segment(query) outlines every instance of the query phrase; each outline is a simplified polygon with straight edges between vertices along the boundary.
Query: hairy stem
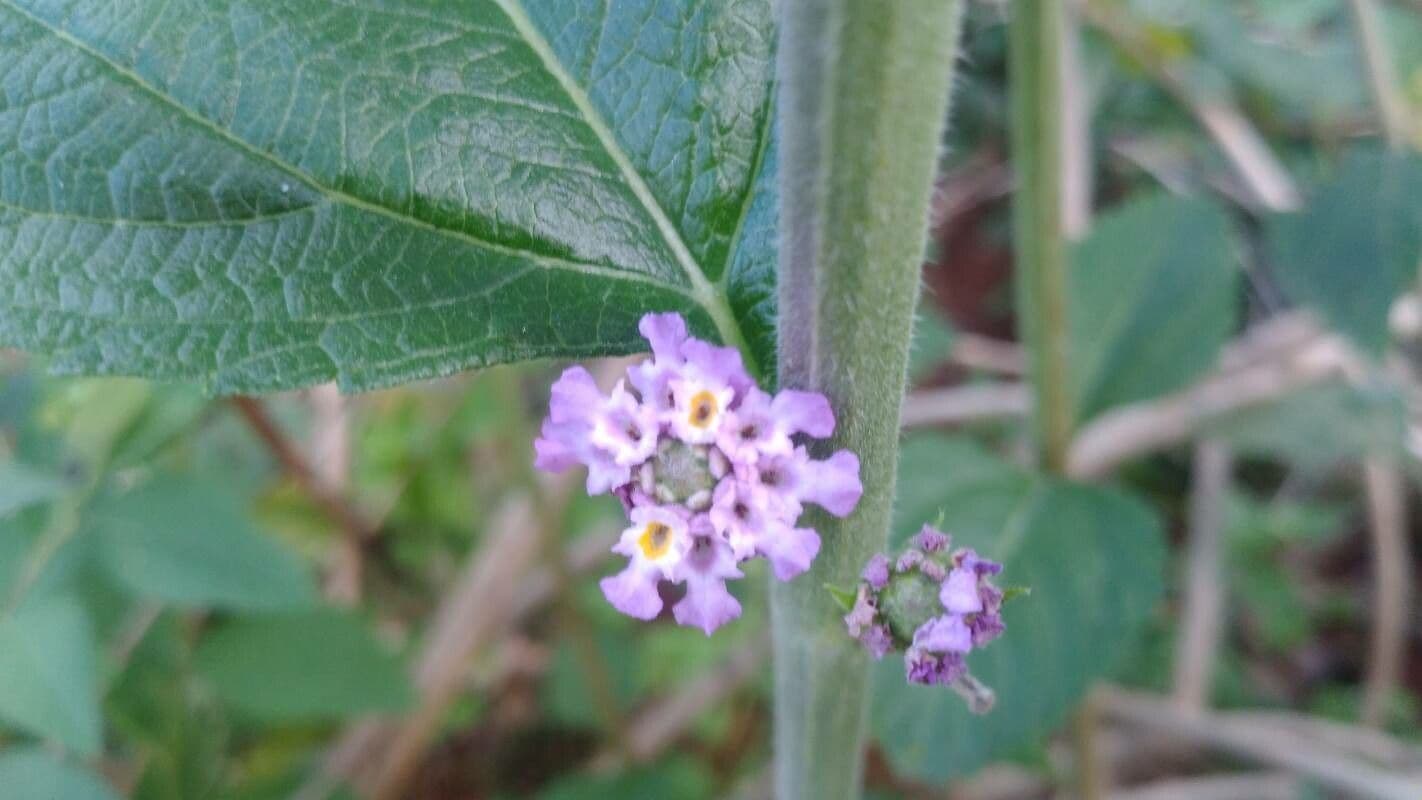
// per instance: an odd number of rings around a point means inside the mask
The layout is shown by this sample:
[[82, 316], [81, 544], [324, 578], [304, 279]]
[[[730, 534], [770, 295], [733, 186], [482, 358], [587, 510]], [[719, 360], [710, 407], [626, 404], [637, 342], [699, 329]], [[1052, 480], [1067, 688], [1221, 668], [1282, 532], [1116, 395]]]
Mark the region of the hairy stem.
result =
[[1063, 8], [1061, 3], [1038, 0], [1018, 0], [1013, 4], [1009, 35], [1009, 60], [1012, 124], [1012, 160], [1018, 176], [1018, 188], [1013, 208], [1016, 260], [1017, 314], [1021, 337], [1028, 349], [1034, 396], [1034, 420], [1043, 464], [1054, 473], [1064, 472], [1071, 439], [1074, 416], [1068, 362], [1070, 336], [1067, 302], [1067, 255], [1062, 216], [1061, 82], [1058, 78]]
[[859, 455], [865, 492], [853, 515], [841, 521], [820, 513], [809, 520], [824, 542], [812, 571], [789, 584], [775, 584], [772, 593], [776, 687], [776, 794], [780, 799], [857, 797], [862, 777], [862, 739], [867, 707], [867, 659], [848, 636], [823, 584], [852, 584], [867, 558], [885, 546], [894, 492], [899, 420], [932, 184], [947, 107], [956, 45], [959, 4], [956, 0], [897, 0], [881, 3], [858, 0], [801, 0], [781, 3], [779, 62], [782, 231], [779, 297], [779, 377], [781, 386], [817, 390], [829, 396], [838, 418], [837, 430], [820, 454], [846, 447]]

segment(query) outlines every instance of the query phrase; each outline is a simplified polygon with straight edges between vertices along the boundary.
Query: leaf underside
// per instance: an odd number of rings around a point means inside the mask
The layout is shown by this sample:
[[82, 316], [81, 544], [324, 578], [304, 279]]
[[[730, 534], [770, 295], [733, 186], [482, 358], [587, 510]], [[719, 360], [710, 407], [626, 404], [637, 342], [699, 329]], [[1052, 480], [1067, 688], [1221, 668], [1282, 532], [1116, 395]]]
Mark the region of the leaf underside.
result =
[[641, 350], [635, 322], [646, 310], [679, 310], [705, 335], [745, 344], [764, 370], [773, 354], [773, 189], [770, 110], [773, 29], [766, 0], [629, 2], [481, 0], [454, 2], [187, 0], [102, 3], [92, 0], [0, 0], [0, 343], [48, 353], [56, 371], [200, 380], [219, 392], [278, 390], [337, 378], [349, 390], [376, 387], [496, 363], [543, 357], [582, 357]]

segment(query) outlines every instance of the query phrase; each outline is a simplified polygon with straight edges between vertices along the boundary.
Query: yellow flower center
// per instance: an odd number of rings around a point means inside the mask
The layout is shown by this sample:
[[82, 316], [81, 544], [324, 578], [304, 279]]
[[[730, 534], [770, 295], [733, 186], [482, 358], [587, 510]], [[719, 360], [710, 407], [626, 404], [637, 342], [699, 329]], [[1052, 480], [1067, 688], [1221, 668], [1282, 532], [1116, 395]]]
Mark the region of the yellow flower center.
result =
[[647, 524], [638, 542], [646, 559], [655, 560], [665, 555], [671, 545], [672, 531], [667, 525], [659, 522], [652, 522]]
[[710, 390], [703, 390], [691, 397], [688, 422], [691, 426], [702, 429], [708, 427], [714, 419], [719, 409], [717, 398]]

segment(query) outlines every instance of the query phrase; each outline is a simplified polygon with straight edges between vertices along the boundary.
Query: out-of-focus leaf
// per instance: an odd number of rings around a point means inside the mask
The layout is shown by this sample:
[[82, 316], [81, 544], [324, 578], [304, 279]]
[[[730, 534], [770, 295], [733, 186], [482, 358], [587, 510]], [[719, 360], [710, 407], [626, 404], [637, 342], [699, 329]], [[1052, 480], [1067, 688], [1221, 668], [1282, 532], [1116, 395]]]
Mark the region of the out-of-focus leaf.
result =
[[122, 672], [114, 679], [105, 699], [106, 721], [119, 737], [145, 746], [162, 756], [148, 759], [142, 775], [132, 793], [132, 800], [187, 800], [191, 798], [229, 796], [222, 790], [228, 729], [213, 700], [193, 691], [188, 666], [190, 655], [182, 620], [176, 612], [161, 614], [133, 650]]
[[5, 800], [120, 800], [119, 796], [97, 776], [76, 765], [66, 762], [53, 753], [37, 748], [23, 748], [0, 753], [0, 784]]
[[63, 478], [14, 461], [0, 462], [0, 516], [4, 516], [26, 507], [51, 500], [61, 495], [68, 488], [68, 484]]
[[250, 610], [270, 610], [310, 604], [316, 592], [298, 559], [255, 528], [237, 498], [213, 481], [173, 475], [158, 478], [136, 490], [97, 502], [90, 512], [85, 535], [96, 538], [100, 562], [116, 583], [135, 595], [184, 606]]
[[1237, 450], [1246, 453], [1286, 458], [1304, 465], [1321, 466], [1364, 454], [1400, 455], [1405, 441], [1405, 401], [1394, 388], [1384, 385], [1326, 385], [1301, 389], [1270, 404], [1241, 411], [1213, 423], [1211, 433], [1225, 439]]
[[1219, 349], [1233, 329], [1237, 318], [1235, 257], [1228, 222], [1220, 210], [1206, 201], [1160, 196], [1132, 203], [1101, 218], [1072, 255], [1071, 290], [1072, 351], [1078, 416], [1084, 420], [1113, 405], [1149, 398], [1181, 387], [1214, 363]]
[[1318, 309], [1329, 322], [1369, 351], [1380, 352], [1388, 340], [1388, 314], [1395, 297], [1414, 281], [1422, 254], [1422, 158], [1360, 151], [1351, 154], [1332, 178], [1314, 189], [1305, 209], [1297, 213], [1276, 215], [1268, 221], [1266, 234], [1274, 269], [1286, 290], [1299, 303]]
[[44, 423], [60, 431], [71, 452], [81, 457], [92, 467], [101, 467], [109, 464], [117, 446], [143, 415], [153, 395], [154, 386], [144, 380], [109, 379], [56, 382], [56, 391], [42, 410]]
[[746, 338], [767, 369], [773, 356], [773, 193], [770, 108], [774, 24], [768, 1], [613, 3], [511, 0], [411, 4], [138, 2], [0, 0], [0, 88], [14, 114], [45, 123], [0, 129], [0, 160], [9, 166], [0, 199], [0, 342], [49, 353], [57, 371], [201, 380], [221, 392], [273, 390], [338, 378], [348, 387], [375, 387], [495, 363], [551, 356], [580, 357], [645, 349], [635, 324], [645, 310], [682, 310], [698, 331]]
[[[936, 488], [944, 516], [944, 527], [957, 541], [1005, 562], [1002, 583], [1031, 586], [1032, 594], [1005, 606], [1007, 633], [968, 661], [973, 673], [997, 691], [997, 706], [986, 716], [974, 717], [954, 691], [906, 684], [901, 657], [889, 656], [875, 668], [872, 729], [897, 770], [924, 780], [937, 781], [965, 774], [1037, 741], [1059, 724], [1093, 680], [1111, 672], [1154, 607], [1161, 593], [1164, 563], [1163, 535], [1159, 520], [1146, 505], [1119, 492], [1034, 478], [949, 439], [929, 436], [906, 446], [900, 483], [913, 486], [918, 500], [900, 512], [894, 537], [900, 542], [921, 525], [926, 485]], [[949, 455], [937, 470], [913, 469], [914, 460], [927, 457], [936, 446]], [[962, 481], [954, 465], [973, 464]]]
[[253, 717], [270, 721], [345, 718], [371, 712], [396, 711], [404, 707], [412, 697], [402, 661], [376, 640], [364, 622], [349, 613], [324, 608], [297, 612], [246, 617], [232, 621], [204, 639], [195, 657], [195, 669], [210, 682], [219, 697], [234, 708]]
[[96, 755], [101, 745], [101, 724], [98, 698], [95, 647], [89, 622], [77, 604], [58, 598], [23, 604], [0, 620], [0, 720], [33, 734], [56, 741], [82, 755]]
[[711, 777], [702, 766], [689, 759], [672, 757], [661, 760], [654, 764], [636, 768], [615, 776], [572, 776], [558, 781], [538, 794], [539, 800], [658, 800], [674, 798], [678, 800], [694, 800], [712, 797], [714, 787]]

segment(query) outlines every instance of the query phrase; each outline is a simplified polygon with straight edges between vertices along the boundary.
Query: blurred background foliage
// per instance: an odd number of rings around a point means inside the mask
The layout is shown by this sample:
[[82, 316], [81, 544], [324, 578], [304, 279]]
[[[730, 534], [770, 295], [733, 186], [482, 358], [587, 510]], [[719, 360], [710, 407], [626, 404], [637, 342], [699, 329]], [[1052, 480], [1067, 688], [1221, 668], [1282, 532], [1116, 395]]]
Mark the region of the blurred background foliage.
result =
[[[1416, 604], [1406, 601], [1394, 672], [1370, 678], [1370, 638], [1377, 624], [1376, 498], [1363, 490], [1361, 463], [1417, 478], [1412, 362], [1422, 324], [1407, 317], [1422, 246], [1422, 162], [1385, 155], [1355, 23], [1341, 0], [1125, 0], [1087, 5], [1073, 78], [1087, 135], [1071, 152], [1099, 214], [1072, 253], [1074, 399], [1082, 441], [1099, 431], [1106, 451], [1084, 451], [1081, 473], [1117, 472], [1113, 489], [1060, 482], [1024, 470], [1024, 398], [1012, 307], [1004, 4], [970, 2], [917, 337], [894, 534], [898, 541], [938, 514], [957, 538], [1005, 560], [1007, 581], [1035, 591], [1008, 609], [1009, 635], [972, 662], [1000, 699], [992, 715], [971, 718], [955, 695], [905, 686], [894, 658], [877, 671], [868, 787], [873, 797], [1044, 797], [1071, 785], [1081, 758], [1059, 735], [1092, 684], [1179, 695], [1193, 538], [1202, 527], [1216, 531], [1212, 592], [1219, 601], [1203, 703], [1220, 710], [1284, 709], [1386, 733], [1390, 753], [1418, 758], [1422, 653]], [[326, 388], [263, 399], [205, 398], [196, 388], [128, 380], [47, 378], [43, 362], [5, 354], [0, 387], [0, 796], [25, 800], [377, 797], [703, 798], [767, 796], [770, 743], [764, 576], [736, 584], [748, 613], [712, 638], [667, 623], [637, 624], [609, 610], [596, 589], [619, 510], [531, 472], [531, 441], [559, 364], [516, 366], [342, 399]], [[1112, 720], [1095, 746], [1122, 785], [1213, 773], [1230, 765], [1188, 747], [1170, 760], [1133, 751], [1129, 714], [1093, 700]], [[1377, 6], [1400, 93], [1422, 109], [1422, 7], [1391, 1]], [[1416, 576], [1414, 513], [1403, 520], [1403, 586]], [[1227, 453], [1211, 493], [1199, 443]], [[1288, 778], [1285, 796], [1324, 797], [1305, 773]], [[1314, 370], [1308, 358], [1341, 354], [1344, 367]]]

